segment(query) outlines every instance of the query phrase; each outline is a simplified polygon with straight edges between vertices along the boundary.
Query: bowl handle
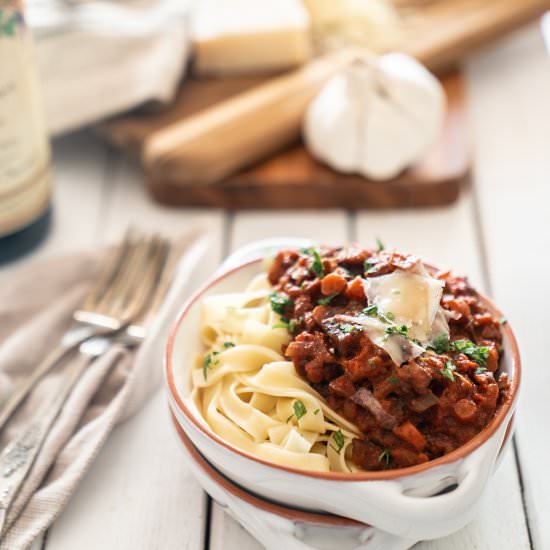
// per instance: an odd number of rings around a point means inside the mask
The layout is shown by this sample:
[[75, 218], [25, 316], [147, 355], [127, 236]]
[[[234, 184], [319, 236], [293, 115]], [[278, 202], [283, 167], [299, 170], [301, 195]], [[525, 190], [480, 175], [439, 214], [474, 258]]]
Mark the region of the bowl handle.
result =
[[450, 492], [433, 496], [415, 496], [409, 493], [413, 486], [407, 487], [407, 479], [383, 482], [381, 486], [375, 487], [368, 483], [363, 486], [357, 485], [354, 494], [368, 505], [369, 501], [376, 502], [374, 513], [370, 522], [380, 528], [402, 537], [420, 540], [437, 538], [446, 536], [462, 528], [473, 519], [479, 499], [493, 470], [495, 460], [500, 443], [500, 437], [493, 437], [484, 445], [458, 463], [453, 472], [442, 473], [442, 478], [451, 478], [458, 485]]
[[326, 543], [327, 536], [334, 537], [334, 541], [338, 541], [339, 546], [351, 550], [406, 550], [414, 545], [416, 541], [395, 536], [370, 526], [329, 527], [312, 524], [304, 524], [257, 508], [242, 500], [226, 495], [230, 497], [225, 499], [225, 506], [246, 530], [265, 546], [267, 550], [317, 550], [314, 540], [324, 539]]
[[248, 261], [255, 259], [262, 258], [269, 254], [285, 248], [306, 248], [313, 245], [314, 241], [305, 238], [285, 237], [272, 238], [254, 241], [243, 246], [237, 249], [229, 255], [219, 267], [214, 276], [218, 276]]

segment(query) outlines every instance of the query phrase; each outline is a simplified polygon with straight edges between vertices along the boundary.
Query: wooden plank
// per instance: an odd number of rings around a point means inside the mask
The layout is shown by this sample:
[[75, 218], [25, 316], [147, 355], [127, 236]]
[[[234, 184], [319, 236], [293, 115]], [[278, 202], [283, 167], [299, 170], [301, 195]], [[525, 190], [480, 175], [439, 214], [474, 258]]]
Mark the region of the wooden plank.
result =
[[[204, 532], [206, 512], [206, 497], [182, 461], [182, 455], [168, 418], [165, 394], [161, 391], [135, 416], [115, 430], [100, 453], [83, 482], [60, 517], [48, 533], [47, 550], [93, 550], [100, 548], [132, 549], [137, 548], [202, 550], [204, 543]], [[97, 239], [106, 243], [118, 239], [130, 223], [141, 229], [155, 230], [174, 237], [183, 231], [203, 225], [208, 226], [215, 233], [210, 254], [201, 265], [194, 281], [198, 282], [210, 273], [221, 259], [220, 239], [223, 216], [220, 212], [192, 213], [167, 209], [152, 203], [135, 171], [121, 159], [116, 159], [107, 174], [107, 186]], [[161, 368], [161, 356], [158, 364], [151, 368]]]
[[[380, 237], [387, 247], [415, 253], [441, 267], [453, 267], [456, 272], [468, 274], [473, 284], [483, 289], [485, 278], [476, 228], [472, 196], [466, 191], [458, 203], [445, 209], [402, 212], [396, 211], [384, 214], [376, 213], [363, 213], [358, 216], [357, 240], [363, 244], [373, 244], [376, 237]], [[480, 505], [478, 518], [458, 533], [440, 540], [421, 543], [418, 548], [434, 550], [444, 550], [470, 548], [491, 549], [498, 548], [529, 549], [529, 541], [522, 504], [521, 493], [514, 456], [510, 453], [491, 482]]]
[[102, 205], [102, 198], [108, 154], [106, 146], [89, 132], [84, 131], [56, 140], [53, 145], [54, 186], [53, 221], [52, 231], [45, 245], [38, 255], [48, 255], [85, 248], [90, 249], [95, 243], [96, 232]]
[[230, 235], [230, 250], [255, 240], [280, 236], [287, 236], [309, 238], [323, 243], [336, 244], [349, 241], [348, 220], [346, 214], [340, 210], [325, 211], [322, 215], [308, 210], [296, 212], [286, 211], [276, 212], [244, 212], [236, 214], [234, 218]]
[[174, 548], [189, 550], [203, 550], [206, 501], [204, 494], [182, 461], [182, 454], [170, 425], [165, 396], [161, 390], [135, 417], [116, 429], [92, 466], [88, 474], [57, 521], [49, 531], [46, 550], [94, 550], [99, 548], [134, 549], [138, 548], [157, 549]]
[[186, 231], [201, 228], [207, 231], [211, 230], [217, 242], [207, 263], [203, 265], [206, 273], [214, 268], [219, 260], [219, 232], [221, 231], [223, 216], [221, 212], [210, 210], [188, 210], [172, 208], [154, 203], [143, 185], [143, 176], [136, 167], [120, 157], [115, 162], [112, 168], [107, 175], [107, 182], [105, 196], [105, 204], [99, 230], [99, 237], [101, 241], [109, 241], [120, 238], [128, 226], [132, 225], [139, 229], [158, 231], [172, 237], [176, 237]]
[[535, 548], [550, 548], [550, 478], [548, 474], [548, 457], [550, 453], [550, 439], [543, 425], [548, 414], [548, 389], [550, 380], [545, 347], [549, 317], [545, 292], [550, 268], [548, 219], [550, 215], [550, 190], [549, 186], [550, 158], [548, 147], [550, 112], [550, 61], [537, 25], [517, 34], [498, 48], [489, 50], [470, 62], [468, 68], [473, 128], [476, 138], [476, 160], [475, 169], [478, 186], [479, 216], [484, 235], [486, 259], [489, 269], [492, 292], [516, 331], [524, 364], [522, 395], [519, 406], [517, 441], [531, 532]]

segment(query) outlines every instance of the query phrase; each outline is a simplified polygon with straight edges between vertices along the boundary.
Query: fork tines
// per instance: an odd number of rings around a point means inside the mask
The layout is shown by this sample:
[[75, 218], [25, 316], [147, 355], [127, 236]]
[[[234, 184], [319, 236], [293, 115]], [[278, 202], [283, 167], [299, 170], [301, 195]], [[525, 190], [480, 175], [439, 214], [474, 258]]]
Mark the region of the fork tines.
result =
[[139, 235], [135, 230], [129, 229], [121, 245], [111, 252], [105, 262], [97, 281], [87, 294], [80, 307], [73, 316], [76, 320], [113, 330], [125, 327], [142, 312], [152, 298], [167, 259], [170, 246], [167, 240], [156, 235]]

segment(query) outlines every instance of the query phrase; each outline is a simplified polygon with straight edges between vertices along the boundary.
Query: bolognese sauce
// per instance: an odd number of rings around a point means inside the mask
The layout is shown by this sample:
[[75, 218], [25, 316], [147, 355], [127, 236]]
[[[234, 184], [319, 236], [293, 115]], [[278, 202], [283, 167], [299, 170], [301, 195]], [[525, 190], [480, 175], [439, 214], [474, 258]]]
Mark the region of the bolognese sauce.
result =
[[[274, 290], [271, 299], [272, 308], [282, 316], [293, 338], [284, 351], [302, 377], [325, 398], [330, 407], [356, 425], [362, 435], [353, 441], [351, 458], [358, 467], [368, 470], [391, 469], [416, 465], [449, 453], [471, 439], [489, 423], [498, 408], [510, 395], [507, 374], [498, 371], [502, 350], [501, 320], [494, 318], [465, 278], [431, 268], [412, 255], [352, 246], [280, 251], [271, 265], [268, 276]], [[422, 312], [422, 318], [407, 317], [408, 312]]]

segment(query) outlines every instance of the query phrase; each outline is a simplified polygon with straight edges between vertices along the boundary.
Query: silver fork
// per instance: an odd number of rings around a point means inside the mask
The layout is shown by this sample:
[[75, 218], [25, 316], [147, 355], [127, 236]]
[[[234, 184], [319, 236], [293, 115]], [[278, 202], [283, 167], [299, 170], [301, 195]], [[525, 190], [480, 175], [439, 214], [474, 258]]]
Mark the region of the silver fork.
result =
[[[170, 247], [166, 240], [155, 239], [156, 245], [153, 264], [144, 267], [148, 268], [147, 282], [134, 288], [134, 299], [142, 304], [137, 310], [137, 316], [133, 324], [127, 324], [125, 332], [113, 333], [109, 336], [95, 336], [83, 342], [79, 347], [79, 354], [54, 398], [25, 429], [21, 434], [8, 444], [0, 454], [0, 536], [1, 536], [9, 509], [26, 479], [33, 464], [56, 419], [73, 389], [92, 360], [106, 352], [115, 340], [126, 346], [132, 346], [142, 342], [147, 332], [148, 325], [162, 300], [170, 283], [173, 264], [168, 261]], [[120, 291], [111, 295], [111, 300], [120, 302], [120, 297], [125, 292]]]
[[95, 283], [73, 315], [73, 324], [64, 335], [59, 345], [47, 355], [30, 376], [23, 381], [0, 407], [0, 430], [40, 379], [56, 365], [65, 356], [85, 341], [93, 337], [110, 335], [120, 331], [130, 324], [139, 314], [156, 281], [159, 267], [166, 259], [167, 245], [165, 241], [156, 237], [136, 237], [130, 230], [122, 243], [106, 262]]

